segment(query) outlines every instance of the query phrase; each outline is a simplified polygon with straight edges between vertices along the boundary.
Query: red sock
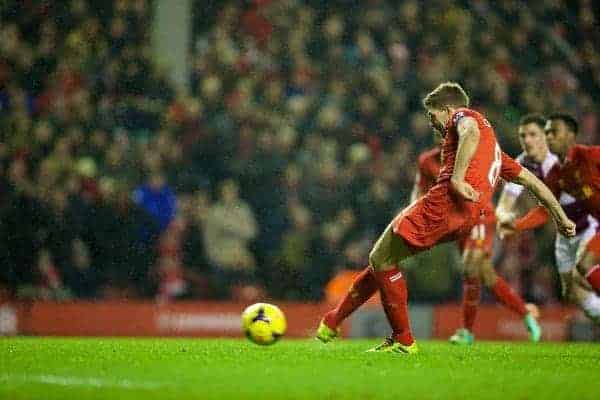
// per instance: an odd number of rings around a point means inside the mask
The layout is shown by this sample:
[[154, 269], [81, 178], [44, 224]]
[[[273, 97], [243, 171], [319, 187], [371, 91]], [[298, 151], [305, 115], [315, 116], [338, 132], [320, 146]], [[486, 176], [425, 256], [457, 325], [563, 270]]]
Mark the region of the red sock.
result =
[[359, 307], [371, 298], [376, 292], [378, 287], [371, 267], [367, 267], [355, 278], [350, 289], [345, 296], [335, 308], [327, 313], [323, 319], [325, 324], [331, 329], [335, 329], [339, 324]]
[[596, 292], [600, 292], [600, 264], [598, 264], [594, 266], [586, 273], [585, 277], [592, 287]]
[[479, 279], [475, 277], [465, 277], [463, 281], [463, 296], [462, 300], [463, 322], [463, 327], [467, 330], [472, 331], [475, 320], [480, 299], [481, 289], [481, 284]]
[[491, 288], [493, 292], [497, 299], [501, 302], [507, 307], [522, 316], [526, 316], [528, 312], [524, 302], [520, 296], [514, 291], [502, 277], [497, 276], [496, 281], [493, 287]]
[[407, 285], [402, 273], [398, 268], [395, 267], [387, 271], [376, 271], [375, 275], [381, 294], [381, 299], [384, 310], [393, 332], [392, 336], [394, 340], [408, 346], [413, 343], [414, 339], [411, 332], [410, 323], [408, 315], [407, 292]]

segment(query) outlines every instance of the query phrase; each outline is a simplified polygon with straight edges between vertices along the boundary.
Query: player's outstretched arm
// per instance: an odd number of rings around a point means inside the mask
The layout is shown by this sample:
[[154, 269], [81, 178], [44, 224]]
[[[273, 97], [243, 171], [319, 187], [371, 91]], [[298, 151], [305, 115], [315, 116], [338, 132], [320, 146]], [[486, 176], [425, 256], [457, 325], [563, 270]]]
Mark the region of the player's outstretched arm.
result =
[[553, 217], [557, 225], [558, 230], [565, 236], [570, 237], [575, 235], [575, 223], [569, 219], [549, 188], [531, 172], [524, 167], [519, 174], [513, 181], [528, 188]]
[[476, 201], [479, 199], [480, 193], [474, 190], [472, 186], [465, 181], [465, 177], [466, 171], [475, 152], [479, 143], [480, 134], [477, 122], [474, 118], [468, 117], [464, 117], [458, 122], [457, 131], [459, 137], [455, 162], [451, 183], [455, 191], [467, 200]]

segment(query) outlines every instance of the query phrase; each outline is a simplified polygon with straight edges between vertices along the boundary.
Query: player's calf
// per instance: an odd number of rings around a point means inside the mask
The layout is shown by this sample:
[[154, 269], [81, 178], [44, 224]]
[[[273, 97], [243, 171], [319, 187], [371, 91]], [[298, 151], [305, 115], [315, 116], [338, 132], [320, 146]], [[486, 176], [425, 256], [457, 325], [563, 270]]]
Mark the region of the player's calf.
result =
[[369, 266], [364, 269], [356, 276], [350, 288], [346, 294], [334, 309], [330, 310], [322, 319], [319, 327], [317, 331], [316, 337], [323, 342], [328, 342], [334, 339], [338, 334], [337, 328], [345, 319], [375, 294], [378, 288], [377, 282], [373, 273], [373, 269]]

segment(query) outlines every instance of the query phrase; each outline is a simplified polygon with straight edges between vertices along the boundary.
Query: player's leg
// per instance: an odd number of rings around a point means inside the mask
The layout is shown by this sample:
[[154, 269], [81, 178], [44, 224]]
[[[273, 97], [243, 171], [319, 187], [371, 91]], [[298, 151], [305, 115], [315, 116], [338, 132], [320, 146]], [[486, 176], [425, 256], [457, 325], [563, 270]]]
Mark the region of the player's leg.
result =
[[418, 349], [411, 330], [408, 312], [408, 295], [406, 281], [399, 267], [399, 263], [414, 253], [413, 249], [406, 243], [402, 237], [394, 233], [394, 222], [392, 222], [376, 242], [369, 256], [370, 265], [373, 267], [374, 275], [380, 291], [382, 305], [389, 323], [392, 328], [392, 335], [382, 344], [371, 350], [376, 351], [390, 351], [409, 354], [416, 353]]
[[522, 317], [531, 341], [537, 342], [541, 339], [542, 331], [540, 326], [537, 321], [538, 313], [537, 307], [532, 304], [526, 304], [520, 295], [500, 276], [496, 272], [493, 266], [490, 253], [481, 251], [478, 257], [479, 261], [479, 271], [481, 279], [484, 285], [492, 291], [494, 295], [502, 304]]
[[564, 286], [565, 297], [571, 302], [577, 305], [586, 315], [591, 320], [596, 323], [600, 323], [600, 296], [593, 291], [583, 276], [575, 268], [569, 273], [565, 273], [561, 274], [561, 282]]
[[323, 342], [326, 343], [336, 338], [338, 334], [338, 328], [341, 323], [358, 308], [372, 297], [377, 292], [378, 286], [372, 269], [369, 265], [357, 275], [347, 293], [335, 307], [324, 315], [317, 330], [316, 337]]
[[[600, 310], [600, 297], [593, 289], [589, 281], [585, 276], [585, 271], [590, 269], [594, 264], [594, 259], [600, 252], [598, 249], [599, 242], [594, 240], [599, 236], [594, 234], [594, 228], [592, 227], [587, 231], [583, 232], [572, 238], [567, 238], [561, 235], [557, 235], [555, 243], [555, 251], [556, 265], [559, 273], [563, 298], [570, 302], [579, 306], [589, 318], [596, 322], [599, 322]], [[580, 271], [584, 271], [583, 275]]]
[[577, 266], [578, 271], [587, 281], [596, 293], [600, 293], [600, 234], [596, 234], [586, 245], [583, 255]]
[[[462, 327], [455, 332], [449, 339], [451, 343], [456, 344], [467, 345], [472, 344], [474, 340], [473, 329], [481, 294], [481, 284], [479, 270], [476, 257], [474, 253], [471, 249], [463, 249], [463, 286], [462, 309]], [[464, 241], [460, 241], [461, 248], [465, 247]]]
[[[376, 280], [376, 275], [373, 267], [369, 265], [356, 277], [350, 289], [334, 309], [330, 310], [322, 319], [317, 330], [316, 338], [325, 343], [329, 342], [338, 336], [338, 326], [350, 315], [363, 304], [371, 298], [377, 291], [379, 286]], [[392, 254], [392, 246], [399, 245], [395, 241], [393, 231], [393, 221], [386, 229], [376, 242], [370, 256], [370, 262], [373, 255], [377, 255], [377, 265], [386, 264], [378, 259], [386, 254]]]
[[369, 256], [369, 261], [374, 270], [374, 275], [380, 291], [382, 305], [388, 320], [392, 328], [392, 335], [381, 345], [371, 350], [378, 351], [391, 351], [403, 353], [413, 353], [417, 351], [417, 346], [412, 334], [408, 315], [407, 292], [406, 280], [399, 268], [402, 261], [411, 256], [425, 250], [438, 243], [450, 240], [467, 222], [467, 216], [463, 213], [453, 209], [446, 188], [442, 186], [435, 186], [429, 192], [398, 215], [386, 229], [377, 241]]
[[480, 276], [485, 286], [490, 289], [498, 301], [511, 310], [523, 317], [525, 317], [528, 313], [526, 305], [522, 298], [518, 295], [504, 279], [495, 272], [490, 256], [478, 250], [474, 250], [474, 252], [478, 253], [477, 257], [479, 265]]

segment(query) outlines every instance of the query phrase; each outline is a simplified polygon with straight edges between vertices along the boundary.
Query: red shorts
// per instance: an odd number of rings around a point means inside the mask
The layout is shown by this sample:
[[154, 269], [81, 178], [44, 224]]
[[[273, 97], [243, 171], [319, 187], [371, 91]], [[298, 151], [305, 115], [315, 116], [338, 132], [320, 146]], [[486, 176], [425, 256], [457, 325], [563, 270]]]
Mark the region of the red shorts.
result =
[[474, 225], [469, 234], [463, 237], [458, 240], [458, 244], [461, 251], [479, 249], [491, 255], [494, 242], [496, 223], [494, 222], [487, 222]]
[[449, 184], [443, 183], [434, 186], [426, 194], [395, 217], [392, 223], [393, 232], [403, 238], [411, 247], [414, 253], [426, 250], [437, 244], [456, 240], [468, 236], [475, 225], [481, 221], [483, 209], [479, 203], [458, 200], [450, 191]]

